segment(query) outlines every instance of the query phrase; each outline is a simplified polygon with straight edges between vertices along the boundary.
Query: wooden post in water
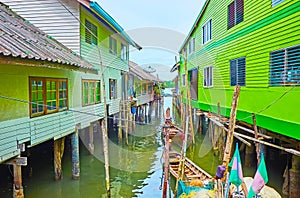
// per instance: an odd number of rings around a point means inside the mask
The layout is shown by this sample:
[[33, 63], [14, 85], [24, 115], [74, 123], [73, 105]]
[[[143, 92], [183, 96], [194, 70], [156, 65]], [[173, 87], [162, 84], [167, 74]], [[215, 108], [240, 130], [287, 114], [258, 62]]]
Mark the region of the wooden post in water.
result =
[[13, 198], [24, 198], [23, 186], [22, 185], [22, 180], [21, 165], [17, 165], [15, 162], [13, 165], [14, 180], [13, 191]]
[[[252, 113], [253, 124], [253, 128], [255, 133], [255, 139], [259, 140], [258, 139], [258, 130], [256, 122], [256, 117], [254, 113]], [[260, 147], [258, 142], [256, 142], [255, 145], [256, 149], [257, 161], [257, 165], [261, 164], [260, 163], [260, 150], [259, 146]]]
[[122, 143], [122, 101], [120, 101], [119, 112], [118, 128], [118, 142], [121, 143]]
[[124, 114], [125, 120], [124, 119], [125, 131], [125, 135], [126, 145], [130, 144], [128, 143], [128, 139], [129, 124], [130, 120], [129, 122], [130, 107], [130, 103], [126, 101], [124, 101], [124, 106], [125, 104], [124, 109], [125, 111], [124, 112], [125, 116]]
[[61, 161], [63, 156], [64, 150], [64, 145], [65, 137], [58, 139], [54, 141], [54, 164], [55, 180], [61, 180], [62, 178], [62, 168]]
[[163, 193], [163, 198], [167, 198], [168, 181], [169, 179], [169, 132], [168, 130], [165, 136], [165, 145], [164, 158], [165, 156], [164, 163], [164, 176]]
[[72, 159], [72, 178], [76, 180], [79, 179], [80, 175], [80, 166], [79, 149], [79, 145], [78, 128], [80, 127], [76, 126], [75, 132], [72, 134], [71, 135], [71, 141]]
[[100, 66], [101, 74], [103, 97], [104, 114], [104, 118], [102, 120], [102, 127], [103, 145], [104, 155], [105, 167], [106, 179], [106, 183], [107, 197], [110, 198], [110, 193], [109, 168], [109, 162], [108, 147], [108, 143], [107, 124], [107, 115], [108, 117], [107, 109], [106, 90], [104, 72], [104, 67], [102, 62], [101, 55], [100, 47], [97, 47], [100, 60]]
[[[240, 86], [235, 86], [235, 87], [232, 99], [232, 105], [230, 114], [230, 118], [229, 122], [227, 138], [226, 142], [224, 155], [223, 159], [223, 163], [222, 165], [226, 167], [226, 169], [224, 175], [224, 176], [228, 175], [226, 174], [228, 171], [228, 165], [230, 160], [230, 156], [233, 142], [233, 135], [235, 127], [236, 117], [238, 103], [240, 91]], [[244, 182], [241, 185], [246, 197], [248, 193], [247, 188]]]
[[94, 130], [93, 123], [90, 123], [89, 130], [89, 139], [88, 150], [90, 155], [94, 155]]

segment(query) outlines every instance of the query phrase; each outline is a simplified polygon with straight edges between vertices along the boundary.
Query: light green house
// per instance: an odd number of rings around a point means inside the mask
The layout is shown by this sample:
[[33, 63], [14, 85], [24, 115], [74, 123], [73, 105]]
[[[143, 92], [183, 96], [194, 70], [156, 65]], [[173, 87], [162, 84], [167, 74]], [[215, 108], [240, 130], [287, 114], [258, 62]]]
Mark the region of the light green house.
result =
[[[0, 92], [0, 164], [5, 161], [11, 158], [19, 155], [24, 151], [25, 145], [30, 147], [49, 140], [55, 140], [68, 135], [74, 133], [77, 125], [85, 125], [88, 118], [88, 123], [100, 119], [96, 109], [89, 106], [82, 106], [81, 99], [73, 96], [80, 95], [81, 91], [80, 87], [82, 78], [96, 78], [99, 72], [90, 64], [74, 54], [67, 48], [31, 24], [25, 21], [9, 9], [4, 5], [0, 3], [0, 23], [5, 25], [0, 27], [0, 81], [1, 85]], [[93, 97], [97, 98], [96, 90]]]
[[[258, 126], [289, 138], [300, 139], [300, 102], [299, 98], [300, 72], [300, 2], [296, 0], [258, 0], [254, 2], [249, 0], [206, 0], [204, 6], [179, 51], [181, 55], [180, 78], [181, 90], [184, 97], [187, 85], [191, 91], [192, 107], [206, 111], [218, 112], [217, 104], [220, 103], [222, 115], [229, 117], [233, 90], [235, 85], [240, 85], [241, 89], [238, 107], [237, 120], [252, 124], [252, 113], [256, 114]], [[187, 58], [188, 82], [185, 82], [184, 77], [185, 71], [183, 67]]]
[[[34, 0], [25, 0], [15, 1], [3, 0], [8, 5], [16, 12], [36, 26], [50, 35], [86, 60], [93, 65], [95, 69], [99, 71], [98, 77], [83, 76], [81, 82], [80, 90], [82, 90], [75, 98], [80, 101], [82, 107], [87, 106], [94, 108], [101, 106], [98, 113], [103, 117], [104, 112], [103, 101], [103, 95], [96, 98], [94, 102], [89, 96], [88, 89], [92, 89], [99, 84], [102, 89], [104, 83], [106, 88], [107, 108], [109, 117], [119, 112], [119, 108], [120, 100], [127, 98], [127, 74], [129, 70], [129, 46], [139, 50], [142, 48], [132, 40], [118, 23], [96, 2], [87, 0], [73, 0], [75, 1], [64, 0], [47, 2], [47, 4], [39, 3]], [[101, 64], [104, 68], [104, 72], [105, 82], [101, 81]], [[43, 12], [39, 12], [36, 10], [43, 10]], [[83, 127], [89, 126], [85, 124]]]

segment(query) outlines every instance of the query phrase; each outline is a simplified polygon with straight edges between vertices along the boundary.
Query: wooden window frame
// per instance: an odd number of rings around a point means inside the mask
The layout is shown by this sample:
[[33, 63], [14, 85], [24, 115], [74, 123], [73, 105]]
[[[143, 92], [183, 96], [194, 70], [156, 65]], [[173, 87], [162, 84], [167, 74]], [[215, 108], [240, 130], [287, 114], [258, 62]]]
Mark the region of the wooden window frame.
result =
[[[29, 109], [29, 113], [31, 118], [40, 116], [59, 112], [63, 111], [68, 110], [69, 106], [68, 105], [69, 96], [68, 98], [68, 79], [66, 78], [56, 78], [36, 77], [29, 77], [29, 98], [30, 102]], [[32, 105], [34, 104], [33, 99], [32, 97], [33, 93], [32, 85], [33, 81], [41, 81], [42, 83], [42, 96], [43, 104], [42, 102], [43, 107], [43, 111], [35, 113], [32, 112], [33, 108]], [[47, 104], [49, 100], [47, 98], [47, 81], [56, 82], [55, 88], [55, 92], [56, 98], [55, 97], [56, 103], [56, 108], [52, 110], [49, 110]], [[65, 100], [65, 102], [66, 106], [64, 108], [60, 108], [59, 104], [60, 100]], [[66, 89], [60, 89], [59, 84], [60, 86], [59, 82], [65, 82]], [[65, 92], [65, 98], [60, 98], [60, 93], [61, 91]]]
[[[118, 96], [117, 89], [117, 80], [115, 79], [109, 79], [109, 98], [112, 99], [116, 99], [118, 98], [117, 94]], [[112, 86], [111, 82], [114, 82], [115, 87], [114, 85], [114, 90], [112, 90]]]
[[[82, 79], [82, 106], [87, 106], [101, 103], [101, 82], [100, 80]], [[88, 91], [87, 98], [87, 103], [85, 103], [85, 83], [88, 83], [88, 86], [87, 91]], [[99, 83], [99, 101], [97, 101], [97, 91], [96, 93], [97, 87], [97, 83]], [[90, 86], [93, 84], [94, 86], [93, 93], [90, 92], [91, 90]], [[93, 101], [90, 101], [91, 95], [93, 96]]]
[[116, 39], [111, 36], [109, 38], [109, 52], [112, 54], [117, 55], [117, 39]]
[[85, 42], [89, 44], [97, 46], [98, 44], [98, 30], [97, 26], [93, 24], [93, 23], [86, 19], [85, 20]]
[[205, 67], [203, 70], [203, 87], [208, 88], [212, 88], [213, 86], [213, 66], [207, 66], [209, 67]]

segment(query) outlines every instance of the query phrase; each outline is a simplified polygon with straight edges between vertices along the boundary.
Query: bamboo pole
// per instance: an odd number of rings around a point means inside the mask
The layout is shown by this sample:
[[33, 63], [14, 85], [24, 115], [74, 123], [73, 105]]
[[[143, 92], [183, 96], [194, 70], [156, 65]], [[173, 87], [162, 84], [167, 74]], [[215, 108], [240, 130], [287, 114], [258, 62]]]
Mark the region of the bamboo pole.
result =
[[227, 170], [230, 159], [231, 150], [233, 142], [233, 135], [235, 127], [236, 117], [237, 108], [239, 96], [240, 90], [240, 86], [235, 86], [235, 88], [232, 100], [232, 105], [231, 110], [229, 123], [228, 130], [227, 138], [226, 142], [225, 151], [223, 159], [223, 166], [225, 166]]
[[103, 95], [104, 116], [104, 117], [102, 120], [102, 131], [103, 145], [104, 155], [105, 167], [106, 183], [107, 197], [110, 198], [111, 194], [110, 193], [110, 187], [109, 166], [109, 162], [108, 147], [108, 143], [107, 124], [107, 106], [106, 91], [105, 80], [104, 71], [104, 67], [102, 63], [100, 47], [98, 47], [98, 51], [100, 59], [100, 66], [102, 83]]
[[166, 198], [167, 196], [168, 183], [169, 177], [168, 179], [169, 175], [169, 131], [167, 128], [167, 133], [165, 135], [165, 149], [164, 154], [165, 154], [164, 158], [165, 156], [164, 165], [164, 177], [163, 192], [163, 196], [161, 197]]
[[[256, 117], [254, 113], [252, 113], [253, 124], [253, 128], [255, 133], [255, 139], [259, 140], [258, 139], [258, 129], [256, 123]], [[261, 164], [260, 163], [260, 154], [259, 143], [257, 142], [255, 143], [257, 158], [257, 165]]]

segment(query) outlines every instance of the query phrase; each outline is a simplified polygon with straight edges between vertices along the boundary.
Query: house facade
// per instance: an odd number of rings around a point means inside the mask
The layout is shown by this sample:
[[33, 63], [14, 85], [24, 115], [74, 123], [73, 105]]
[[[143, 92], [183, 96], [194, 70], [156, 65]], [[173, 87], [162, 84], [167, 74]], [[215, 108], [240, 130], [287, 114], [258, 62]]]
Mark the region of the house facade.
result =
[[[66, 0], [52, 0], [42, 3], [37, 0], [24, 1], [26, 0], [14, 1], [3, 0], [10, 8], [39, 28], [72, 50], [93, 65], [99, 72], [97, 80], [87, 78], [82, 80], [82, 87], [87, 90], [92, 86], [105, 83], [108, 115], [113, 115], [119, 112], [119, 108], [120, 100], [128, 97], [125, 93], [127, 93], [126, 78], [126, 74], [129, 70], [129, 46], [139, 49], [142, 48], [132, 40], [118, 23], [104, 10], [95, 2], [87, 0], [80, 0], [76, 1]], [[86, 97], [83, 106], [89, 105], [94, 106], [92, 103], [99, 103], [102, 101], [89, 102]], [[105, 82], [101, 82], [102, 69], [104, 73]], [[100, 109], [100, 114], [104, 115], [104, 107]]]
[[[31, 147], [46, 141], [59, 139], [75, 132], [76, 126], [87, 126], [91, 123], [100, 119], [99, 110], [102, 104], [100, 103], [95, 106], [83, 106], [82, 101], [81, 92], [81, 79], [94, 79], [97, 83], [98, 77], [98, 72], [93, 66], [76, 55], [70, 50], [28, 22], [24, 20], [1, 3], [0, 8], [0, 28], [1, 32], [0, 37], [0, 82], [2, 83], [0, 101], [1, 106], [0, 119], [1, 126], [0, 131], [1, 142], [0, 147], [0, 163], [17, 156], [21, 154], [23, 144], [29, 147]], [[95, 88], [89, 91], [90, 97], [101, 98], [100, 85], [96, 83]]]
[[[256, 114], [258, 126], [269, 130], [278, 134], [299, 140], [300, 120], [299, 110], [300, 60], [300, 2], [296, 0], [259, 0], [254, 2], [247, 0], [206, 0], [204, 6], [179, 51], [181, 55], [181, 64], [179, 68], [181, 91], [185, 98], [187, 86], [191, 91], [192, 106], [200, 110], [218, 113], [218, 103], [220, 103], [222, 115], [229, 117], [234, 86], [239, 85], [241, 89], [237, 115], [237, 120], [252, 124], [252, 113]], [[184, 82], [186, 73], [188, 77], [188, 82]]]

